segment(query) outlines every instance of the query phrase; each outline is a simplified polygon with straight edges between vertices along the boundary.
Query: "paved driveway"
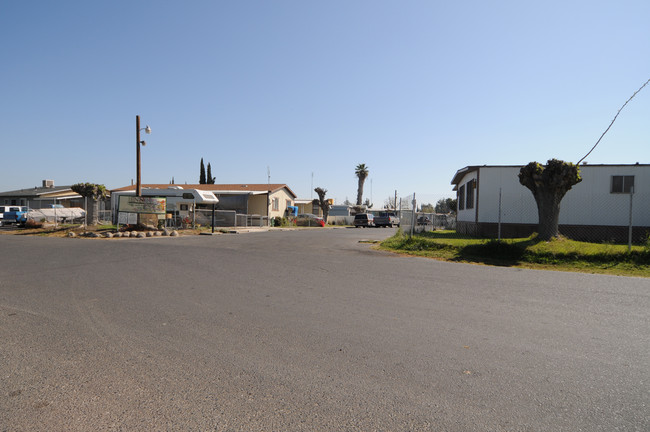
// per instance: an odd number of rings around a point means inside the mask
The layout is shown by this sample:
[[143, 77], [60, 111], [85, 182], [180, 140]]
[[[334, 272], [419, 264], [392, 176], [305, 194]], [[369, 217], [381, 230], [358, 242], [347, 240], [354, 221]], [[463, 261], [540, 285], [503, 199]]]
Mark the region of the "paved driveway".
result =
[[318, 229], [214, 236], [102, 240], [1, 236], [0, 302], [0, 431], [174, 430], [263, 431], [645, 431], [650, 430], [650, 281], [643, 279], [538, 271], [446, 263], [379, 252], [358, 240], [383, 238], [393, 231], [388, 229]]

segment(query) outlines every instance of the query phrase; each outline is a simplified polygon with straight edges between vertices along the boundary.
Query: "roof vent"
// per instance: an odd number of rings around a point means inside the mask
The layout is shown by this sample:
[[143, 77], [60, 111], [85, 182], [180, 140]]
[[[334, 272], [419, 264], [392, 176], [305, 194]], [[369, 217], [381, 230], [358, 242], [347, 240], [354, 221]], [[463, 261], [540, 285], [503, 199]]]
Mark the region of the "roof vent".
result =
[[246, 188], [249, 186], [245, 184], [243, 185], [241, 186], [245, 188]]
[[43, 188], [54, 188], [54, 181], [52, 180], [43, 180], [42, 182]]

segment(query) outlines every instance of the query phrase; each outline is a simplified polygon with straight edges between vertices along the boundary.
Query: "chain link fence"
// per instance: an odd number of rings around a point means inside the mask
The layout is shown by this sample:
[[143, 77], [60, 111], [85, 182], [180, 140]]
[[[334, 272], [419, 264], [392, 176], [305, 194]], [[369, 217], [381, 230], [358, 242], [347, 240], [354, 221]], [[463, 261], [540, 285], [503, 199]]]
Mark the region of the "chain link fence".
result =
[[[263, 227], [268, 226], [268, 216], [256, 215], [240, 214], [230, 210], [214, 210], [214, 227]], [[196, 209], [196, 211], [189, 213], [185, 218], [177, 218], [177, 222], [186, 226], [196, 226], [212, 227], [213, 219], [213, 213], [212, 209]]]
[[412, 235], [419, 232], [439, 230], [456, 230], [456, 217], [454, 213], [446, 214], [417, 211], [419, 207], [415, 192], [411, 195], [400, 198], [399, 204], [400, 222], [400, 226], [403, 232]]
[[[18, 226], [33, 227], [37, 227], [46, 225], [63, 226], [72, 228], [82, 226], [91, 225], [93, 212], [92, 203], [86, 206], [84, 201], [84, 207], [65, 207], [58, 205], [41, 208], [31, 208], [27, 210], [18, 222]], [[101, 209], [96, 211], [97, 215], [97, 220], [99, 225], [108, 225], [112, 224], [112, 210], [107, 210], [103, 206], [97, 206]]]

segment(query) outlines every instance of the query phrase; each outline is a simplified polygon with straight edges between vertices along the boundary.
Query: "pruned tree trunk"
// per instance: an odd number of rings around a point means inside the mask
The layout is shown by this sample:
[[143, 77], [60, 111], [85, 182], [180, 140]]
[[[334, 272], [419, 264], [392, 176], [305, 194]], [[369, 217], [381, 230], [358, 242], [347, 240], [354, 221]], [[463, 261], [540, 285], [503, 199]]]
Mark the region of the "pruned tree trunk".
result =
[[581, 181], [579, 169], [577, 165], [551, 158], [544, 167], [535, 161], [521, 168], [518, 181], [532, 192], [538, 207], [538, 239], [546, 241], [559, 236], [559, 225], [560, 203], [565, 195], [573, 186]]
[[318, 194], [319, 198], [320, 199], [314, 201], [318, 202], [318, 205], [321, 209], [323, 213], [323, 219], [326, 224], [327, 222], [329, 211], [329, 204], [326, 199], [325, 196], [326, 198], [327, 189], [324, 189], [320, 187], [318, 187], [313, 190]]
[[545, 191], [543, 192], [539, 192], [536, 199], [538, 210], [538, 239], [546, 241], [559, 236], [559, 224], [560, 204], [562, 197], [552, 191]]

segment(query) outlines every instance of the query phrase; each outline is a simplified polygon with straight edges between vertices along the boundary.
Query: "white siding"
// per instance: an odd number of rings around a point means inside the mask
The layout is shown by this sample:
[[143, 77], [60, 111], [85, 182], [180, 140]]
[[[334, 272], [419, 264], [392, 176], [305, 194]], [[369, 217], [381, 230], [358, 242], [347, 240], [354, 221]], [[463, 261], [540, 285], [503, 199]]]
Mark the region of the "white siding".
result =
[[590, 166], [581, 166], [582, 181], [573, 187], [566, 195], [561, 204], [560, 224], [601, 225], [623, 226], [629, 224], [630, 194], [610, 193], [611, 185], [611, 177], [615, 175], [633, 175], [635, 179], [635, 192], [633, 198], [633, 224], [639, 226], [650, 226], [650, 191], [648, 187], [650, 183], [650, 166]]
[[[615, 175], [633, 175], [635, 179], [635, 192], [633, 198], [633, 224], [637, 226], [650, 226], [650, 166], [621, 165], [591, 166], [580, 166], [582, 180], [569, 191], [562, 201], [559, 223], [570, 225], [597, 225], [626, 226], [629, 220], [630, 194], [610, 194], [611, 177]], [[498, 223], [499, 193], [500, 187], [502, 193], [501, 204], [502, 212], [501, 223], [538, 223], [537, 207], [531, 192], [519, 183], [518, 176], [520, 167], [488, 167], [479, 168], [477, 195], [479, 199], [478, 208], [479, 213], [478, 222], [485, 223]], [[475, 209], [459, 211], [458, 220], [473, 222], [474, 218]], [[465, 176], [459, 185], [463, 185], [478, 173], [475, 171]]]
[[487, 223], [497, 223], [499, 214], [499, 192], [501, 188], [501, 223], [537, 223], [538, 218], [536, 202], [530, 190], [519, 183], [518, 174], [521, 167], [481, 167], [479, 178], [479, 217], [478, 222]]

